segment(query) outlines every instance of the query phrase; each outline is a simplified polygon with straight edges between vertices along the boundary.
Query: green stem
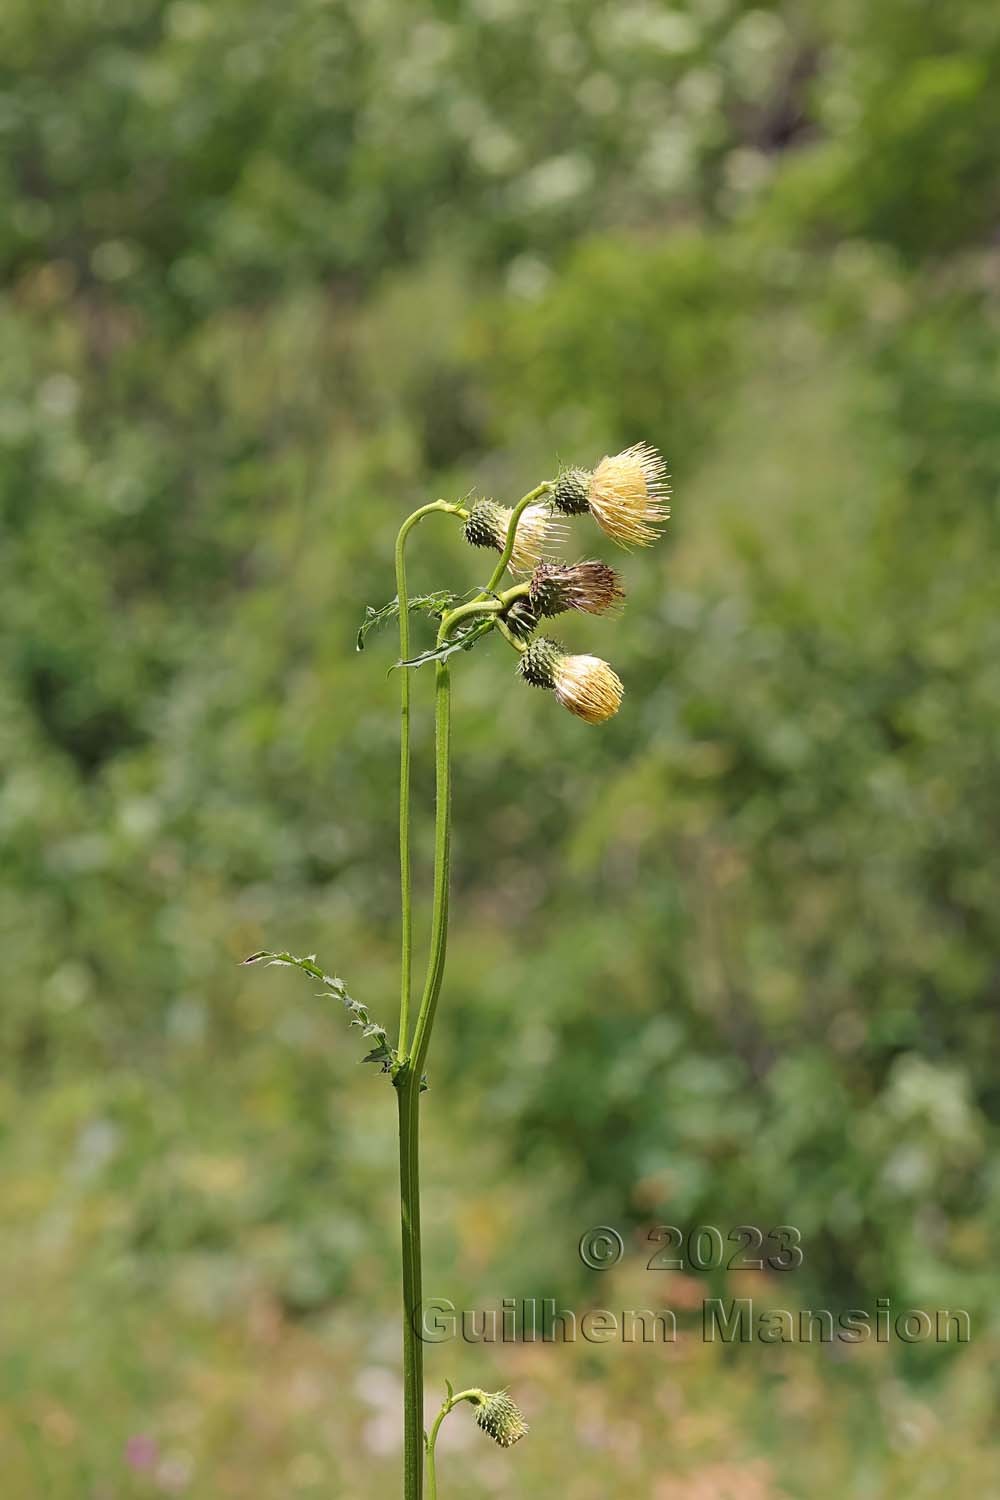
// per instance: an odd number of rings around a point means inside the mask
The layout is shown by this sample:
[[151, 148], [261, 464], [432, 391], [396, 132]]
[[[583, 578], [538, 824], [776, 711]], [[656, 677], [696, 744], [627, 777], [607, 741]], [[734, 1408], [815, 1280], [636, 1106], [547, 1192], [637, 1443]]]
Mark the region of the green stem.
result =
[[423, 1475], [423, 1346], [419, 1331], [422, 1297], [419, 1164], [419, 1099], [420, 1075], [404, 1068], [397, 1089], [398, 1102], [403, 1303], [404, 1447], [404, 1500], [421, 1500]]
[[496, 626], [504, 638], [519, 654], [523, 654], [528, 648], [528, 642], [521, 640], [513, 634], [507, 625], [502, 619], [497, 619]]
[[428, 1500], [437, 1500], [435, 1449], [438, 1432], [444, 1420], [462, 1400], [476, 1400], [482, 1397], [482, 1392], [476, 1389], [469, 1389], [453, 1395], [449, 1388], [449, 1394], [436, 1417], [428, 1436], [426, 1446], [428, 1489]]
[[[423, 1073], [444, 972], [447, 945], [450, 877], [451, 793], [450, 741], [451, 735], [451, 699], [450, 672], [447, 662], [438, 661], [435, 668], [435, 810], [434, 885], [430, 950], [425, 984], [408, 1059], [408, 1070], [419, 1080]], [[527, 585], [518, 584], [494, 601], [474, 601], [458, 607], [444, 616], [439, 627], [437, 641], [440, 646], [458, 621], [472, 613], [498, 611], [506, 608], [511, 599], [527, 592]]]
[[[419, 1333], [422, 1292], [419, 1167], [419, 1094], [422, 1069], [403, 1066], [398, 1078], [399, 1151], [403, 1304], [404, 1426], [404, 1500], [423, 1500], [423, 1348]], [[402, 930], [401, 945], [401, 996], [398, 1052], [404, 1063], [409, 1042], [408, 1029], [412, 965], [412, 896], [410, 850], [410, 673], [404, 669], [401, 674], [401, 701], [399, 831]], [[424, 517], [435, 512], [463, 515], [461, 508], [439, 500], [418, 509], [403, 522], [396, 541], [395, 565], [399, 618], [400, 656], [404, 661], [410, 654], [409, 607], [404, 550], [410, 530]]]
[[[530, 593], [529, 583], [521, 583], [513, 586], [491, 600], [482, 596], [459, 606], [442, 616], [438, 640], [439, 645], [461, 620], [477, 614], [497, 616], [493, 622], [505, 637], [513, 643], [517, 644], [501, 616], [513, 601]], [[518, 650], [526, 649], [518, 644]]]
[[[410, 675], [405, 669], [401, 674], [400, 697], [400, 719], [399, 839], [401, 906], [401, 986], [398, 1051], [404, 1057], [407, 1049], [412, 966], [412, 894], [410, 848]], [[398, 533], [395, 548], [395, 570], [399, 617], [400, 660], [407, 660], [410, 654], [410, 627], [405, 555], [406, 542], [410, 531], [423, 518], [434, 513], [464, 515], [462, 508], [439, 499], [418, 509], [405, 519]]]
[[[419, 1184], [419, 1131], [420, 1085], [444, 969], [448, 918], [450, 850], [450, 675], [447, 663], [436, 663], [435, 720], [436, 811], [435, 816], [434, 880], [431, 940], [427, 974], [409, 1056], [399, 1077], [400, 1175], [404, 1321], [404, 1500], [423, 1500], [423, 1375], [422, 1344], [419, 1334], [422, 1285]], [[443, 621], [438, 640], [443, 638]]]
[[461, 620], [475, 614], [497, 614], [507, 607], [506, 598], [501, 597], [496, 599], [477, 599], [458, 606], [441, 617], [441, 629], [439, 633], [438, 644], [442, 643], [444, 639]]
[[[400, 1054], [404, 1064], [397, 1076], [403, 1285], [404, 1445], [404, 1500], [422, 1500], [424, 1463], [423, 1418], [423, 1349], [419, 1329], [422, 1299], [419, 1163], [420, 1087], [443, 978], [447, 944], [450, 871], [451, 795], [450, 737], [451, 733], [450, 671], [446, 662], [435, 664], [435, 818], [434, 877], [430, 948], [425, 984], [410, 1046], [406, 1052], [406, 1028], [401, 1024]], [[401, 864], [404, 899], [404, 940], [405, 984], [402, 998], [408, 1010], [412, 926], [410, 910], [409, 850], [409, 671], [402, 669], [407, 686], [402, 695], [403, 749], [401, 753]], [[439, 501], [410, 517], [401, 531], [396, 554], [401, 627], [401, 658], [406, 660], [409, 650], [408, 627], [404, 638], [402, 621], [408, 616], [403, 546], [407, 530], [424, 514], [447, 507]], [[494, 601], [483, 599], [456, 608], [441, 620], [437, 643], [442, 644], [455, 623], [471, 614], [500, 612], [510, 601], [504, 596]], [[432, 1440], [428, 1439], [428, 1468], [432, 1496], [436, 1489]], [[518, 514], [540, 491], [526, 498], [512, 517], [508, 538], [508, 556]], [[527, 587], [518, 584], [509, 592], [514, 598]], [[435, 1440], [440, 1421], [432, 1429]]]
[[[444, 971], [447, 941], [450, 866], [450, 671], [447, 662], [437, 662], [435, 668], [435, 806], [434, 883], [430, 948], [426, 978], [408, 1060], [409, 1068], [419, 1081], [424, 1067]], [[442, 621], [438, 636], [439, 643], [444, 643], [446, 621]]]

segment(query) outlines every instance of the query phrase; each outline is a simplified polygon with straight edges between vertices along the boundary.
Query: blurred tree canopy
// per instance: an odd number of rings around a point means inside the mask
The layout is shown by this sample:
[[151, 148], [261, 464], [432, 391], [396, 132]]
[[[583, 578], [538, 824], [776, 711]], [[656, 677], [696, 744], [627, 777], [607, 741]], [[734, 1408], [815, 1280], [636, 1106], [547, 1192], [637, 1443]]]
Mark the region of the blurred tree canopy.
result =
[[[343, 1158], [343, 1117], [379, 1082], [355, 1075], [341, 1027], [293, 983], [240, 975], [233, 961], [262, 944], [318, 951], [381, 1016], [394, 996], [396, 697], [391, 640], [352, 653], [363, 606], [389, 597], [395, 526], [418, 502], [479, 488], [511, 501], [564, 460], [584, 464], [642, 437], [667, 452], [676, 482], [669, 541], [627, 573], [631, 607], [615, 629], [581, 621], [571, 639], [610, 656], [627, 682], [626, 711], [593, 734], [514, 682], [502, 642], [458, 665], [456, 930], [436, 1068], [466, 1081], [468, 1120], [495, 1133], [503, 1159], [549, 1175], [573, 1210], [683, 1223], [795, 1222], [821, 1285], [987, 1306], [1000, 1219], [997, 908], [1000, 451], [1000, 10], [976, 0], [760, 4], [494, 0], [424, 6], [320, 0], [9, 0], [1, 67], [0, 581], [4, 600], [0, 688], [4, 1120], [34, 1122], [8, 1149], [49, 1162], [55, 1192], [71, 1144], [83, 1142], [126, 1205], [113, 1227], [130, 1287], [154, 1252], [256, 1256], [290, 1306], [324, 1306], [373, 1237], [367, 1183]], [[423, 527], [412, 572], [432, 587], [478, 582], [482, 565], [443, 520]], [[192, 1137], [246, 1154], [255, 1170], [228, 1195], [188, 1181], [174, 1155]], [[534, 1264], [569, 1261], [543, 1229]], [[277, 1224], [286, 1238], [260, 1251], [254, 1231]]]

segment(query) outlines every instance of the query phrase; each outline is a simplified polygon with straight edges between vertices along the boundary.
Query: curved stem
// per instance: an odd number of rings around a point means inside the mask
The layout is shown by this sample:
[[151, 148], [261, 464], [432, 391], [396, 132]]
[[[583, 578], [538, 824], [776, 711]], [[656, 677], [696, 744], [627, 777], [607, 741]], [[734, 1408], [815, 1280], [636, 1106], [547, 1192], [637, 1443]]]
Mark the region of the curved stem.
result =
[[531, 584], [525, 582], [514, 585], [502, 593], [487, 599], [485, 590], [475, 599], [456, 607], [442, 616], [438, 636], [438, 644], [442, 643], [460, 620], [474, 614], [504, 613], [511, 603], [519, 597], [528, 596]]
[[444, 1419], [452, 1409], [450, 1402], [446, 1401], [436, 1417], [427, 1439], [426, 1451], [428, 1490], [428, 1500], [437, 1500], [437, 1489], [435, 1447], [439, 1429]]
[[449, 1393], [436, 1417], [428, 1436], [426, 1445], [428, 1490], [428, 1500], [437, 1500], [435, 1449], [438, 1432], [444, 1420], [457, 1405], [464, 1400], [475, 1400], [481, 1398], [482, 1392], [475, 1389], [466, 1390], [456, 1394], [451, 1394], [449, 1386]]
[[484, 615], [492, 615], [496, 617], [492, 622], [510, 642], [518, 645], [519, 651], [524, 649], [510, 632], [501, 616], [513, 601], [530, 593], [529, 583], [520, 583], [489, 600], [481, 596], [474, 600], [463, 604], [442, 616], [438, 639], [439, 645], [461, 620], [477, 614]]
[[[398, 1051], [403, 1057], [407, 1049], [412, 965], [412, 899], [410, 845], [410, 674], [404, 670], [401, 674], [400, 697], [400, 744], [399, 833], [401, 907], [401, 967]], [[406, 540], [413, 527], [426, 516], [435, 513], [463, 515], [462, 508], [439, 499], [418, 509], [405, 519], [398, 533], [395, 546], [395, 569], [399, 619], [400, 660], [406, 660], [410, 654], [410, 628], [405, 556]]]
[[516, 636], [513, 633], [502, 619], [496, 620], [496, 626], [504, 638], [519, 654], [523, 654], [528, 648], [528, 642], [520, 639]]
[[474, 614], [498, 613], [506, 608], [506, 601], [502, 598], [482, 600], [477, 599], [458, 606], [444, 615], [441, 620], [442, 629], [439, 633], [439, 643], [446, 637], [460, 620]]

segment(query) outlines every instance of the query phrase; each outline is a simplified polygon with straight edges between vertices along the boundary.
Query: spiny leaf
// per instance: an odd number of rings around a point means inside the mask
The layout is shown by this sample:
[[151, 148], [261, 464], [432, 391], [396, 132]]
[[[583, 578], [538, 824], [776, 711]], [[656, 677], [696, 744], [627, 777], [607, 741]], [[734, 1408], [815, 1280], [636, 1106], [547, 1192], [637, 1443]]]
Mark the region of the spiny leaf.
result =
[[395, 1059], [395, 1050], [388, 1045], [383, 1033], [377, 1045], [362, 1058], [362, 1062], [379, 1062], [383, 1065], [382, 1070], [389, 1071], [385, 1064], [391, 1064]]
[[[338, 977], [326, 974], [316, 962], [316, 954], [302, 957], [286, 952], [260, 950], [242, 961], [244, 966], [261, 963], [271, 966], [297, 967], [324, 986], [320, 996], [339, 999], [350, 1015], [349, 1025], [360, 1027], [363, 1037], [375, 1040], [375, 1046], [362, 1058], [361, 1062], [379, 1062], [381, 1071], [395, 1077], [401, 1066], [398, 1050], [390, 1044], [385, 1028], [371, 1019], [367, 1007], [350, 996], [343, 981]], [[429, 1086], [425, 1075], [421, 1075], [420, 1092], [426, 1091]]]
[[427, 650], [413, 658], [397, 661], [392, 669], [418, 667], [433, 662], [445, 661], [457, 652], [469, 650], [491, 630], [495, 622], [494, 617], [490, 616], [478, 621], [465, 631], [441, 644]]
[[261, 950], [249, 956], [243, 963], [249, 965], [262, 962], [270, 966], [296, 967], [323, 985], [322, 996], [340, 1000], [350, 1015], [350, 1025], [359, 1027], [365, 1038], [374, 1040], [376, 1045], [362, 1061], [379, 1061], [383, 1072], [394, 1074], [398, 1069], [400, 1061], [397, 1050], [390, 1045], [386, 1029], [371, 1018], [366, 1006], [349, 995], [343, 981], [338, 977], [326, 974], [317, 964], [315, 955], [300, 957], [287, 952]]
[[[399, 617], [399, 601], [397, 596], [378, 609], [368, 605], [365, 609], [365, 617], [357, 633], [357, 651], [363, 651], [368, 634]], [[438, 618], [460, 601], [460, 596], [446, 590], [441, 590], [411, 598], [408, 603], [409, 613], [424, 613]]]

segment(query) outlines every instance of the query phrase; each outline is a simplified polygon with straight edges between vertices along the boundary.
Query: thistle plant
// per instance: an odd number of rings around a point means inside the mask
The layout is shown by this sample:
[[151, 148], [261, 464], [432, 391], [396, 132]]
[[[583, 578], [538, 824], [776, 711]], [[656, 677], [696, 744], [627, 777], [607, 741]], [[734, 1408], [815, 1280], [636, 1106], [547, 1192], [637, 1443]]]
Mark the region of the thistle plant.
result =
[[[517, 674], [527, 684], [550, 691], [558, 703], [588, 724], [601, 724], [619, 711], [625, 689], [609, 663], [593, 655], [570, 653], [539, 627], [563, 613], [613, 614], [625, 599], [619, 575], [604, 561], [563, 562], [552, 556], [567, 536], [567, 518], [589, 515], [604, 534], [625, 548], [652, 544], [669, 516], [669, 482], [664, 462], [656, 450], [641, 442], [590, 469], [570, 468], [536, 486], [511, 508], [489, 499], [457, 504], [438, 499], [415, 510], [401, 525], [395, 547], [396, 597], [380, 609], [368, 608], [357, 637], [360, 651], [372, 629], [398, 619], [400, 686], [399, 834], [401, 925], [400, 995], [397, 1040], [348, 992], [342, 980], [325, 973], [314, 958], [267, 950], [244, 961], [296, 966], [322, 985], [322, 995], [340, 1001], [370, 1046], [363, 1061], [376, 1063], [394, 1086], [398, 1111], [404, 1397], [404, 1500], [423, 1500], [425, 1475], [431, 1500], [437, 1497], [435, 1446], [442, 1422], [460, 1404], [472, 1406], [478, 1426], [502, 1447], [511, 1447], [528, 1431], [519, 1410], [505, 1391], [489, 1393], [474, 1387], [455, 1394], [451, 1385], [429, 1433], [423, 1429], [422, 1260], [420, 1214], [420, 1116], [428, 1056], [444, 976], [449, 916], [451, 825], [451, 660], [496, 632], [517, 656]], [[413, 1014], [413, 936], [410, 840], [410, 717], [412, 672], [425, 664], [434, 665], [435, 811], [433, 890], [428, 961], [418, 1002]], [[445, 590], [410, 598], [407, 585], [405, 548], [419, 522], [437, 514], [459, 520], [467, 543], [500, 554], [485, 586], [464, 596]], [[411, 652], [411, 616], [420, 614], [438, 620], [435, 644], [415, 655]]]

